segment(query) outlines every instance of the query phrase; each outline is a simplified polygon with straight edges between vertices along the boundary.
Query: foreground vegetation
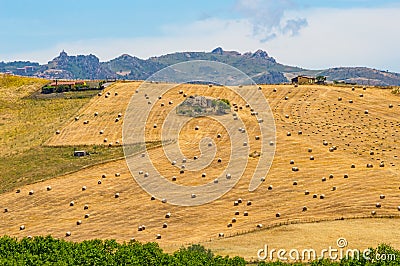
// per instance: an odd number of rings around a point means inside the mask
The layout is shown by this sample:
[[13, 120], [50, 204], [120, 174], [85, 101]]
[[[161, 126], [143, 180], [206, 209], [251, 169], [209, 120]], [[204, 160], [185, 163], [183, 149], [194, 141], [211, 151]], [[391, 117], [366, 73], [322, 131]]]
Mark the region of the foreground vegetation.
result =
[[[172, 254], [164, 253], [157, 243], [148, 243], [144, 244], [134, 241], [127, 243], [120, 244], [113, 240], [89, 240], [78, 243], [55, 239], [50, 236], [44, 237], [24, 238], [20, 240], [6, 236], [0, 237], [0, 265], [192, 265], [247, 265], [252, 263], [246, 262], [243, 258], [237, 257], [232, 258], [215, 255], [211, 250], [206, 249], [200, 245], [193, 245], [186, 248], [182, 248]], [[318, 260], [307, 264], [312, 265], [399, 265], [400, 261], [400, 251], [394, 249], [389, 246], [383, 244], [375, 249], [371, 249], [371, 259], [378, 254], [394, 254], [396, 259], [394, 260], [369, 261], [361, 257], [358, 259], [343, 259], [340, 261], [334, 262], [327, 260]], [[258, 265], [288, 265], [281, 262], [259, 262]], [[306, 265], [302, 263], [294, 263], [289, 265]]]
[[67, 242], [63, 240], [57, 240], [49, 236], [47, 237], [36, 237], [32, 239], [25, 238], [19, 241], [14, 238], [6, 237], [0, 238], [0, 265], [194, 265], [246, 265], [244, 259], [238, 257], [232, 258], [216, 256], [210, 251], [201, 246], [196, 245], [187, 248], [183, 248], [171, 255], [164, 253], [157, 243], [151, 243], [143, 244], [133, 241], [126, 243], [120, 244], [113, 240], [91, 240], [78, 243]]
[[[83, 167], [123, 156], [122, 147], [108, 148], [98, 146], [84, 147], [47, 147], [43, 145], [54, 133], [58, 129], [79, 111], [95, 94], [79, 95], [75, 98], [72, 91], [69, 96], [61, 98], [36, 99], [30, 95], [40, 92], [41, 87], [49, 81], [42, 79], [4, 75], [0, 75], [0, 193], [24, 185], [47, 179], [72, 171], [78, 170]], [[88, 150], [92, 155], [84, 158], [74, 158], [73, 153], [74, 148]]]

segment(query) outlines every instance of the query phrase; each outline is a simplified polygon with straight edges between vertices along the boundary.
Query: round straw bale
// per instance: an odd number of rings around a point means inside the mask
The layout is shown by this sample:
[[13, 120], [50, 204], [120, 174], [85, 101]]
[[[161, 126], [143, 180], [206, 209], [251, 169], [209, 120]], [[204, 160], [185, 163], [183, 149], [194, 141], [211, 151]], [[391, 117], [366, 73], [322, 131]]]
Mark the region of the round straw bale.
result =
[[264, 226], [261, 224], [257, 224], [257, 228], [262, 228]]
[[171, 217], [171, 213], [169, 212], [165, 215], [165, 219], [166, 217], [167, 219]]
[[90, 217], [90, 214], [85, 214], [84, 218], [87, 219]]
[[89, 208], [89, 207], [86, 203], [84, 206], [84, 210], [90, 209]]
[[161, 227], [166, 228], [168, 227], [168, 224], [167, 223], [163, 223], [163, 226]]
[[167, 199], [163, 198], [162, 201], [162, 203], [167, 203]]
[[30, 190], [29, 193], [29, 195], [33, 195], [34, 194], [34, 190]]
[[348, 178], [349, 177], [348, 174], [344, 174], [344, 178]]
[[306, 194], [304, 195], [309, 195], [310, 192], [307, 190], [306, 189], [304, 193]]
[[60, 130], [57, 130], [56, 133], [58, 136], [60, 134]]
[[119, 198], [120, 194], [119, 193], [115, 193], [114, 197], [117, 198]]
[[22, 224], [20, 227], [20, 230], [24, 230], [25, 228], [24, 224], [23, 226]]
[[243, 214], [244, 216], [248, 216], [249, 215], [247, 211], [244, 211]]
[[69, 205], [70, 206], [74, 206], [74, 201], [71, 201]]
[[88, 189], [86, 188], [88, 187], [84, 186], [82, 187], [82, 191], [84, 191]]
[[66, 232], [66, 237], [67, 237], [71, 236], [71, 232], [69, 231]]
[[79, 225], [83, 224], [82, 223], [82, 221], [81, 220], [77, 220], [76, 224]]
[[51, 191], [52, 189], [52, 187], [51, 186], [47, 186], [46, 189], [47, 191]]
[[99, 181], [97, 182], [99, 185], [103, 183], [102, 182], [101, 180], [97, 180]]
[[305, 206], [304, 205], [302, 209], [303, 213], [305, 210], [306, 212], [308, 208]]
[[385, 195], [381, 194], [380, 197], [380, 199], [385, 199]]
[[275, 215], [277, 218], [281, 217], [281, 214], [280, 213], [276, 213]]
[[381, 206], [381, 203], [377, 202], [379, 203], [376, 203], [376, 207], [379, 208], [381, 208], [382, 204]]

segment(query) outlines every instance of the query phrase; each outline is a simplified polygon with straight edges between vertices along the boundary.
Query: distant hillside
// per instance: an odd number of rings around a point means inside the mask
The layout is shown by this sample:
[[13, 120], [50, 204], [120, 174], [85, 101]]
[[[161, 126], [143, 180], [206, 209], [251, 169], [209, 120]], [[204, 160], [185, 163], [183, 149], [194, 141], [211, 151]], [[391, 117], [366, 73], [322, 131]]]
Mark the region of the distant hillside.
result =
[[101, 62], [94, 54], [87, 55], [69, 56], [66, 52], [62, 51], [59, 56], [44, 65], [30, 62], [14, 62], [8, 63], [0, 62], [0, 72], [11, 73], [29, 76], [36, 76], [51, 79], [102, 79], [111, 78], [137, 80], [144, 80], [154, 73], [170, 65], [191, 60], [207, 60], [225, 63], [237, 68], [251, 77], [256, 83], [263, 84], [275, 84], [289, 82], [291, 78], [297, 75], [309, 75], [313, 76], [322, 75], [327, 77], [327, 81], [337, 81], [367, 85], [381, 85], [385, 86], [389, 85], [396, 86], [400, 85], [400, 74], [394, 73], [363, 67], [340, 67], [323, 70], [311, 70], [281, 64], [274, 58], [268, 55], [266, 51], [258, 50], [253, 53], [249, 52], [242, 54], [235, 51], [225, 51], [219, 47], [209, 52], [180, 52], [154, 57], [144, 60], [131, 55], [125, 54], [106, 62]]
[[318, 73], [321, 75], [326, 76], [328, 80], [343, 81], [349, 83], [355, 83], [365, 85], [378, 85], [376, 86], [400, 85], [400, 73], [392, 73], [364, 67], [348, 67], [346, 68], [342, 67], [340, 68], [331, 68]]

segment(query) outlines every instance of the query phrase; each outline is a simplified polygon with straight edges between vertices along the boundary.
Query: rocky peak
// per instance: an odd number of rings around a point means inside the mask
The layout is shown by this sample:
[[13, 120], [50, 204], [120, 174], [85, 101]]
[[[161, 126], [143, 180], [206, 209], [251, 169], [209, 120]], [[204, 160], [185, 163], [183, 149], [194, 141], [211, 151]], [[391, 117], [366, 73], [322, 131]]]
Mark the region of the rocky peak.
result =
[[269, 58], [269, 57], [266, 51], [264, 51], [260, 49], [258, 50], [252, 54], [252, 57], [263, 58]]
[[220, 47], [215, 48], [214, 51], [213, 49], [211, 53], [213, 54], [217, 54], [222, 55], [224, 52], [222, 48]]

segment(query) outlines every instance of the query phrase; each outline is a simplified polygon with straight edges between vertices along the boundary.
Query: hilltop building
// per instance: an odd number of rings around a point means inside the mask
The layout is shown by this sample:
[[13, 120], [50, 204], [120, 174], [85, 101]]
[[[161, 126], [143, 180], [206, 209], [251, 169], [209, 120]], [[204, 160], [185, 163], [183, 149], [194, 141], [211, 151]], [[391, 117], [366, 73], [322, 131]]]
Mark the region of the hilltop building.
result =
[[291, 79], [293, 85], [294, 84], [302, 85], [309, 84], [315, 84], [316, 82], [316, 78], [312, 77], [308, 77], [303, 75], [300, 75], [296, 77]]

